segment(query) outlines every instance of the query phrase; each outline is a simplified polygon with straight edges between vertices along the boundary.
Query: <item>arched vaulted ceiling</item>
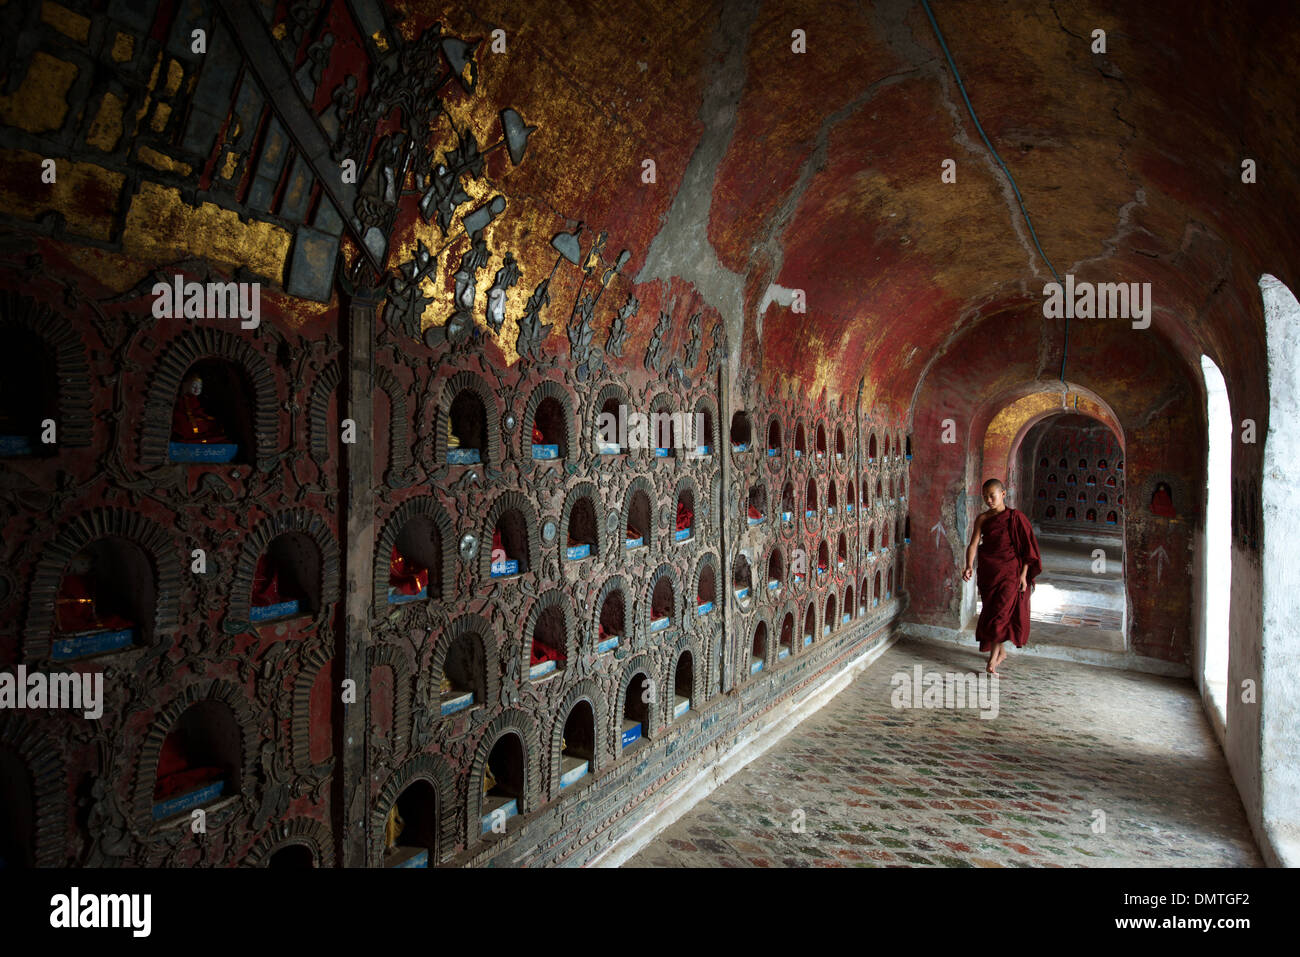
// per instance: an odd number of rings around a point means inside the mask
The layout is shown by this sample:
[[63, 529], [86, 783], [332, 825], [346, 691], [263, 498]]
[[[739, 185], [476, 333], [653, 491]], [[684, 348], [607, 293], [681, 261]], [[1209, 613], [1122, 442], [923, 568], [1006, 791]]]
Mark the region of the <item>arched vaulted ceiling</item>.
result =
[[[946, 351], [981, 338], [999, 338], [1010, 360], [1044, 379], [1061, 375], [1066, 324], [1042, 316], [1043, 286], [1052, 276], [1032, 241], [1010, 185], [979, 137], [920, 0], [684, 0], [636, 3], [392, 0], [381, 44], [359, 34], [358, 1], [321, 5], [319, 17], [338, 45], [319, 81], [313, 111], [321, 117], [352, 81], [358, 100], [367, 96], [384, 52], [416, 43], [431, 26], [478, 41], [478, 90], [468, 96], [451, 84], [438, 91], [450, 120], [485, 148], [498, 137], [497, 116], [507, 106], [538, 127], [518, 168], [499, 150], [485, 158], [485, 179], [469, 179], [458, 218], [499, 192], [507, 208], [484, 232], [491, 263], [474, 274], [481, 304], [506, 251], [515, 255], [523, 277], [509, 290], [506, 327], [490, 337], [489, 359], [515, 362], [517, 321], [540, 280], [553, 273], [544, 350], [558, 351], [584, 277], [579, 269], [557, 265], [550, 237], [581, 225], [582, 249], [606, 233], [606, 264], [623, 248], [630, 256], [592, 316], [598, 343], [629, 296], [627, 356], [640, 356], [667, 311], [674, 341], [684, 341], [687, 315], [703, 313], [704, 348], [715, 322], [725, 328], [731, 369], [754, 369], [766, 384], [847, 398], [863, 383], [863, 409], [908, 418], [924, 375]], [[1139, 337], [1153, 337], [1195, 371], [1202, 350], [1222, 368], [1236, 407], [1263, 409], [1263, 326], [1257, 281], [1266, 272], [1297, 288], [1292, 260], [1300, 242], [1300, 140], [1294, 91], [1300, 87], [1300, 22], [1287, 3], [933, 0], [933, 10], [986, 134], [1013, 173], [1041, 243], [1060, 274], [1091, 282], [1150, 282], [1154, 306], [1151, 329], [1135, 330], [1118, 320], [1074, 320], [1063, 375], [1084, 348], [1122, 356]], [[117, 292], [143, 280], [149, 269], [198, 255], [226, 271], [248, 267], [279, 284], [289, 242], [285, 237], [267, 265], [255, 231], [220, 211], [187, 212], [215, 172], [146, 174], [178, 181], [180, 193], [140, 183], [119, 235], [110, 226], [102, 249], [72, 250], [77, 266]], [[463, 231], [444, 233], [418, 215], [415, 183], [407, 183], [385, 262], [390, 276], [424, 247], [442, 252], [439, 268], [423, 280], [423, 327], [442, 324], [453, 311], [454, 273], [470, 245]], [[70, 223], [119, 203], [111, 175], [58, 207]], [[27, 151], [0, 181], [5, 197], [21, 205], [38, 154]], [[286, 298], [279, 310], [297, 323], [330, 307]], [[456, 145], [454, 131], [442, 124], [428, 134], [435, 156]], [[1143, 388], [1140, 380], [1089, 383], [1100, 395]], [[389, 116], [369, 132], [373, 149], [400, 125]], [[946, 159], [955, 160], [956, 183], [939, 179]], [[1105, 30], [1106, 53], [1092, 53], [1095, 30]], [[1246, 159], [1255, 163], [1257, 183], [1241, 182]], [[795, 311], [792, 290], [802, 290], [807, 312]], [[806, 37], [805, 53], [791, 49], [796, 30]]]
[[[564, 217], [610, 231], [610, 248], [627, 247], [638, 296], [657, 282], [717, 309], [731, 334], [733, 363], [761, 361], [764, 375], [847, 394], [866, 376], [865, 408], [879, 401], [903, 411], [932, 357], [972, 325], [1033, 313], [1041, 336], [1014, 345], [1040, 355], [1044, 369], [1059, 369], [1064, 330], [1060, 321], [1042, 321], [1042, 285], [1052, 278], [1029, 235], [1010, 187], [977, 134], [920, 3], [727, 0], [720, 4], [548, 4], [533, 8], [489, 0], [451, 19], [461, 32], [505, 27], [513, 45], [509, 56], [483, 58], [487, 101], [509, 97], [538, 127], [532, 161], [514, 173], [506, 192], [535, 200], [536, 230], [546, 235]], [[1285, 3], [980, 3], [937, 0], [932, 6], [984, 129], [1014, 175], [1043, 247], [1060, 273], [1095, 282], [1151, 282], [1153, 330], [1188, 360], [1207, 350], [1240, 379], [1259, 366], [1263, 331], [1256, 282], [1264, 270], [1291, 280], [1288, 260], [1298, 241], [1295, 90], [1300, 82], [1300, 25]], [[408, 1], [395, 14], [416, 23], [444, 12], [439, 5]], [[956, 184], [940, 183], [941, 162], [956, 160]], [[1242, 183], [1242, 160], [1255, 160], [1258, 183]], [[1090, 52], [1095, 29], [1106, 30], [1106, 54]], [[792, 289], [805, 290], [806, 314], [788, 305]], [[806, 31], [807, 53], [791, 52], [794, 30]], [[656, 160], [656, 183], [641, 182], [645, 158]], [[655, 310], [643, 309], [638, 320], [648, 331]]]

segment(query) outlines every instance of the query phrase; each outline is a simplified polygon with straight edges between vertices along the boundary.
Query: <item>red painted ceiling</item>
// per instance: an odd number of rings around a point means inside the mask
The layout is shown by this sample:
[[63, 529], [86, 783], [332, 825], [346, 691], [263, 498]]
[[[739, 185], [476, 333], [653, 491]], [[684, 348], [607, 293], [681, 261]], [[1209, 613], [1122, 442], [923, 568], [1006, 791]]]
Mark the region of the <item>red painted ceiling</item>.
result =
[[[540, 127], [524, 165], [510, 172], [505, 187], [518, 221], [511, 234], [541, 240], [580, 221], [610, 233], [608, 249], [628, 248], [633, 256], [605, 304], [618, 304], [631, 291], [644, 301], [630, 347], [643, 343], [670, 295], [716, 310], [732, 333], [732, 366], [756, 366], [766, 381], [850, 396], [865, 376], [864, 403], [906, 414], [918, 381], [936, 354], [980, 323], [1019, 330], [1006, 348], [1030, 353], [1055, 377], [1064, 337], [1062, 323], [1041, 321], [1042, 287], [1052, 276], [1032, 242], [1006, 179], [981, 142], [920, 3], [799, 0], [606, 4], [579, 0], [538, 6], [488, 0], [448, 18], [444, 7], [411, 0], [393, 14], [409, 36], [435, 18], [465, 36], [505, 28], [510, 52], [481, 55], [485, 111], [509, 103]], [[981, 123], [1015, 177], [1043, 248], [1060, 274], [1097, 282], [1151, 282], [1155, 309], [1152, 330], [1078, 336], [1079, 346], [1124, 350], [1125, 336], [1153, 336], [1188, 362], [1204, 350], [1249, 393], [1264, 355], [1258, 276], [1269, 271], [1296, 289], [1294, 250], [1300, 246], [1300, 148], [1294, 92], [1300, 88], [1300, 22], [1287, 3], [1149, 2], [935, 2], [932, 6]], [[806, 292], [806, 315], [778, 301], [758, 310], [770, 284]], [[956, 160], [956, 184], [941, 183], [941, 162]], [[1106, 54], [1091, 53], [1093, 30], [1106, 30]], [[1241, 162], [1256, 162], [1258, 183], [1241, 182]], [[656, 160], [656, 183], [642, 183], [642, 161]], [[806, 31], [807, 52], [791, 52], [793, 30]]]

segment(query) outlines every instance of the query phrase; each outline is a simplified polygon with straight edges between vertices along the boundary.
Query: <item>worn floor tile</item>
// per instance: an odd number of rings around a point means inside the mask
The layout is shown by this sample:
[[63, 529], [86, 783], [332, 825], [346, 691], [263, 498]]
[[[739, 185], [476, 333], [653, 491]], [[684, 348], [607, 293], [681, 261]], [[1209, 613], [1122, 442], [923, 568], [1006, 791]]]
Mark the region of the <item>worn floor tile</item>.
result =
[[893, 676], [921, 665], [925, 674], [982, 671], [983, 655], [904, 638], [829, 703], [651, 842], [627, 863], [631, 866], [823, 867], [844, 865], [978, 867], [1258, 866], [1262, 863], [1225, 763], [1191, 683], [1060, 661], [1019, 657], [1013, 651], [999, 683], [996, 718], [981, 720], [978, 708], [893, 708]]

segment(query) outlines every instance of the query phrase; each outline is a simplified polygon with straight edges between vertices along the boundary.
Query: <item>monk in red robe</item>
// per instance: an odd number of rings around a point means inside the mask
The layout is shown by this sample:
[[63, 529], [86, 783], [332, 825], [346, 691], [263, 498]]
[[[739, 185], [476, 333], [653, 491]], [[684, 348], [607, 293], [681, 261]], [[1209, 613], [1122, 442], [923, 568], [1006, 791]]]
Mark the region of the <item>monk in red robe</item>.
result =
[[976, 627], [976, 636], [981, 650], [991, 653], [986, 671], [996, 675], [998, 666], [1007, 656], [1006, 643], [1009, 638], [1016, 647], [1022, 647], [1027, 643], [1030, 627], [1030, 596], [1035, 578], [1041, 573], [1040, 552], [1029, 519], [1021, 512], [1005, 505], [1005, 487], [998, 479], [990, 479], [983, 485], [983, 498], [989, 509], [977, 517], [967, 551], [963, 579], [969, 581], [973, 574], [973, 564], [977, 553], [979, 561], [978, 589], [983, 606]]

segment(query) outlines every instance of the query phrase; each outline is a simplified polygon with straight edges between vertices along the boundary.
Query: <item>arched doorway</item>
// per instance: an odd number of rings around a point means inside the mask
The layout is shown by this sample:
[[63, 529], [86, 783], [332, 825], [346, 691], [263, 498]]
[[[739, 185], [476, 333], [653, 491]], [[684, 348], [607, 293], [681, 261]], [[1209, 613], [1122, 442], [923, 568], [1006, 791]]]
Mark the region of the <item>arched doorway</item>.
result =
[[[1118, 652], [1126, 650], [1126, 604], [1124, 574], [1125, 481], [1123, 439], [1109, 422], [1070, 407], [1030, 418], [1011, 448], [1004, 473], [1015, 494], [1010, 503], [1032, 519], [1043, 562], [1031, 603], [1032, 631], [1037, 642]], [[1000, 477], [992, 470], [988, 477]]]

